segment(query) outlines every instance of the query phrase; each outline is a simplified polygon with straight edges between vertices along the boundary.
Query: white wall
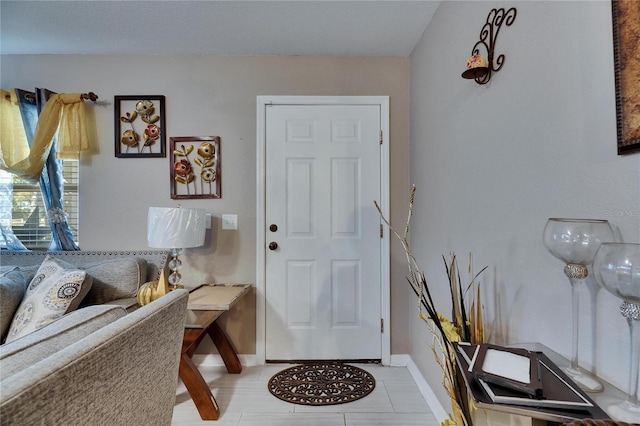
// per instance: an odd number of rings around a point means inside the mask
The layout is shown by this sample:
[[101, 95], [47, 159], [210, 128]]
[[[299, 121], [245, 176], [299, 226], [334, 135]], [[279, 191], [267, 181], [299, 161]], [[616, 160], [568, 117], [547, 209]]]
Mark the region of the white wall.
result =
[[[449, 1], [443, 2], [411, 57], [411, 181], [418, 186], [411, 232], [413, 248], [432, 288], [437, 288], [437, 302], [448, 315], [446, 278], [440, 255], [457, 252], [464, 272], [468, 253], [473, 252], [476, 271], [488, 264], [489, 269], [482, 278], [486, 309], [494, 343], [506, 344], [539, 341], [568, 357], [571, 351], [571, 309], [570, 286], [562, 270], [562, 264], [547, 252], [542, 243], [542, 232], [548, 217], [606, 218], [618, 227], [627, 242], [640, 242], [640, 154], [617, 156], [611, 16], [610, 1], [517, 1], [513, 2]], [[626, 322], [618, 312], [619, 300], [602, 290], [589, 278], [588, 285], [596, 296], [593, 308], [590, 304], [590, 291], [582, 291], [581, 363], [623, 389], [627, 389], [628, 339]], [[497, 52], [506, 55], [505, 65], [485, 87], [460, 77], [468, 57], [491, 8], [516, 6], [518, 15], [512, 27], [502, 27], [497, 43]], [[412, 356], [446, 408], [451, 405], [439, 386], [441, 373], [433, 361], [425, 326], [411, 311]]]
[[[169, 158], [114, 158], [114, 95], [166, 95], [166, 142], [172, 136], [217, 135], [221, 137], [222, 198], [218, 200], [178, 200], [181, 205], [208, 209], [214, 216], [213, 232], [207, 233], [205, 246], [186, 250], [184, 257], [183, 280], [188, 287], [204, 282], [256, 282], [256, 230], [256, 95], [390, 96], [391, 214], [403, 214], [408, 184], [409, 110], [409, 58], [306, 57], [170, 56], [6, 55], [1, 57], [0, 86], [6, 89], [44, 87], [60, 92], [80, 92], [93, 91], [99, 95], [100, 105], [87, 107], [95, 118], [95, 155], [84, 157], [80, 170], [80, 245], [83, 250], [112, 250], [147, 249], [146, 220], [148, 206], [174, 206], [178, 202], [170, 199]], [[250, 297], [220, 320], [240, 354], [255, 354], [255, 300]], [[392, 289], [392, 353], [407, 353], [409, 346], [406, 311], [407, 298], [401, 283]], [[219, 222], [222, 213], [238, 213], [239, 231], [221, 231]], [[399, 275], [393, 282], [400, 282], [405, 270], [392, 265], [392, 274]], [[402, 252], [394, 245], [392, 257], [402, 259]]]

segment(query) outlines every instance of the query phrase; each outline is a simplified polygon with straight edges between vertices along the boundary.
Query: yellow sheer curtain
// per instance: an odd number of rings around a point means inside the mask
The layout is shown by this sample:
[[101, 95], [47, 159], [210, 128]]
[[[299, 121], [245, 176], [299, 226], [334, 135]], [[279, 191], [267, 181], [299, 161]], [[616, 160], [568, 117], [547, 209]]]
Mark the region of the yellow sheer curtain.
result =
[[11, 93], [1, 90], [2, 101], [0, 114], [2, 127], [0, 144], [1, 148], [0, 168], [33, 182], [37, 182], [51, 149], [53, 139], [58, 131], [58, 146], [56, 150], [58, 158], [79, 159], [80, 152], [89, 148], [86, 126], [84, 101], [79, 93], [54, 94], [48, 100], [38, 118], [38, 122], [30, 149], [29, 148], [19, 112], [15, 92], [12, 88]]
[[65, 94], [53, 95], [52, 99], [57, 96], [59, 97], [57, 101], [62, 103], [63, 112], [58, 131], [58, 144], [56, 148], [57, 157], [61, 159], [70, 159], [79, 160], [81, 152], [89, 149], [89, 141], [86, 123], [85, 103], [79, 92], [72, 94]]
[[29, 148], [17, 101], [15, 90], [7, 91], [0, 89], [0, 167], [4, 170], [10, 170], [11, 166], [28, 157], [29, 153]]

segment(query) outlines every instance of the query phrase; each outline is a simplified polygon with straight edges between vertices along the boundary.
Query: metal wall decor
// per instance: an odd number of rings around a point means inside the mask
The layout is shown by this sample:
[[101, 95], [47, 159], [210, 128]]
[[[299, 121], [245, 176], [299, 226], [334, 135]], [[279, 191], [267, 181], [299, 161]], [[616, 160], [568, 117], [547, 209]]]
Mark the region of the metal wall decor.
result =
[[617, 127], [617, 151], [619, 155], [640, 151], [640, 86], [638, 82], [640, 78], [640, 63], [638, 59], [638, 40], [640, 36], [640, 8], [637, 0], [613, 0], [612, 5], [615, 84]]
[[480, 85], [486, 84], [490, 81], [492, 73], [497, 72], [501, 69], [504, 64], [505, 57], [503, 53], [495, 57], [495, 47], [498, 35], [502, 25], [511, 26], [516, 17], [516, 8], [511, 8], [507, 10], [503, 8], [493, 9], [489, 12], [486, 22], [482, 28], [480, 34], [480, 40], [473, 46], [472, 55], [467, 61], [467, 69], [462, 73], [462, 77], [466, 79], [473, 79]]
[[143, 157], [166, 157], [165, 120], [165, 96], [114, 96], [115, 114], [115, 156], [120, 158]]
[[170, 159], [171, 199], [194, 199], [221, 198], [220, 140], [220, 136], [212, 136], [194, 137], [170, 137]]

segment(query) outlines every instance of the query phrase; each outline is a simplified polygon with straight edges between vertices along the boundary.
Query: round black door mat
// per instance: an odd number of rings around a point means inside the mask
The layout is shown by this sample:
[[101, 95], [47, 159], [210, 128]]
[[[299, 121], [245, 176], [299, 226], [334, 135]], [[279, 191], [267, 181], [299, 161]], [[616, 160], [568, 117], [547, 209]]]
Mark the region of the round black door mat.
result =
[[303, 405], [332, 405], [350, 402], [360, 399], [372, 392], [375, 387], [375, 380], [371, 374], [360, 368], [339, 362], [329, 361], [323, 361], [300, 364], [283, 370], [272, 376], [268, 383], [268, 389], [275, 397], [288, 402]]

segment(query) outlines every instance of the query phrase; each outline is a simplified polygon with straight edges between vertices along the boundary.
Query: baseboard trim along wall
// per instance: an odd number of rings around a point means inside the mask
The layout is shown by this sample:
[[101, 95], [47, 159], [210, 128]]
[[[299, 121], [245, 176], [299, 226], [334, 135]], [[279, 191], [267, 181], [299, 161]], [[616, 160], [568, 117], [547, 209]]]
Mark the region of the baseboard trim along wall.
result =
[[[425, 379], [412, 359], [408, 354], [392, 354], [390, 360], [390, 366], [399, 367], [406, 367], [417, 385], [421, 394], [431, 409], [438, 421], [442, 422], [449, 417], [448, 411], [440, 403], [432, 389]], [[208, 367], [225, 366], [219, 354], [194, 354], [192, 360], [196, 366], [204, 366]], [[246, 367], [257, 366], [258, 364], [256, 355], [250, 354], [239, 354], [238, 357], [242, 365]]]
[[[222, 359], [219, 354], [195, 354], [192, 356], [192, 360], [196, 366], [215, 367], [220, 366], [224, 366], [224, 363]], [[256, 355], [250, 354], [242, 355], [244, 354], [238, 354], [238, 358], [242, 366], [245, 367], [258, 366]]]
[[411, 357], [407, 354], [399, 354], [395, 355], [391, 354], [391, 366], [406, 367], [417, 385], [421, 394], [431, 409], [434, 415], [439, 422], [442, 422], [449, 418], [449, 412], [442, 405], [436, 396], [433, 390], [424, 377]]

